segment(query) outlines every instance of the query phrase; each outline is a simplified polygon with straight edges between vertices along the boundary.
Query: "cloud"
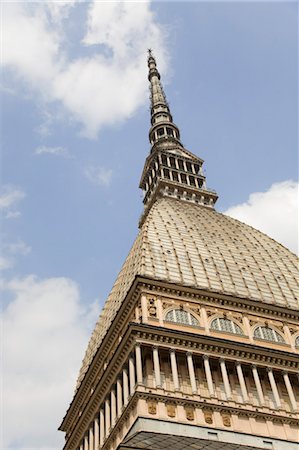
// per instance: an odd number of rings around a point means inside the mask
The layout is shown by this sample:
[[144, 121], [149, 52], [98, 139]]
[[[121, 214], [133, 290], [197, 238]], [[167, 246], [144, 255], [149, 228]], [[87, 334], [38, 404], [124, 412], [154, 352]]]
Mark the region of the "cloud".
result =
[[248, 224], [260, 230], [284, 245], [295, 253], [298, 253], [298, 183], [290, 180], [273, 184], [268, 191], [252, 193], [249, 197], [248, 201], [242, 204], [230, 207], [223, 213]]
[[13, 266], [13, 262], [9, 257], [2, 255], [0, 255], [0, 271], [2, 271], [11, 268]]
[[10, 254], [15, 255], [20, 254], [24, 256], [26, 256], [31, 251], [31, 247], [26, 244], [25, 242], [20, 239], [19, 240], [13, 243], [7, 244], [4, 247], [8, 250]]
[[5, 185], [1, 187], [0, 196], [0, 210], [4, 210], [9, 208], [20, 200], [24, 198], [25, 197], [25, 193], [20, 189], [14, 186], [10, 185]]
[[19, 211], [9, 211], [5, 214], [5, 218], [8, 219], [15, 219], [20, 217], [21, 216], [21, 212]]
[[98, 166], [88, 166], [85, 170], [84, 172], [87, 178], [93, 183], [97, 185], [103, 186], [107, 186], [106, 187], [110, 185], [113, 173], [113, 169], [106, 169], [102, 167]]
[[50, 154], [58, 156], [62, 156], [68, 158], [70, 157], [70, 153], [69, 152], [66, 148], [59, 146], [54, 147], [46, 146], [39, 146], [34, 150], [34, 154], [38, 155], [45, 154]]
[[21, 212], [15, 209], [16, 204], [25, 197], [25, 193], [19, 188], [15, 186], [11, 185], [3, 185], [0, 191], [0, 211], [2, 211], [4, 219], [16, 219], [21, 216]]
[[164, 47], [165, 37], [155, 18], [149, 1], [137, 3], [124, 1], [114, 2], [101, 2], [94, 1], [79, 4], [81, 9], [85, 8], [86, 16], [81, 12], [79, 17], [87, 17], [85, 22], [78, 24], [78, 29], [83, 38], [76, 46], [76, 57], [71, 56], [67, 51], [71, 41], [74, 46], [73, 36], [65, 31], [69, 27], [63, 27], [72, 8], [79, 7], [74, 1], [68, 6], [64, 3], [17, 3], [3, 5], [3, 64], [15, 77], [23, 82], [29, 91], [40, 94], [38, 98], [53, 105], [59, 104], [70, 118], [83, 125], [82, 133], [89, 137], [95, 137], [103, 126], [112, 125], [130, 117], [147, 99], [146, 48], [153, 47], [159, 60], [161, 72], [165, 69], [166, 56]]
[[2, 281], [2, 294], [13, 298], [2, 310], [1, 317], [3, 328], [3, 412], [4, 448], [63, 448], [63, 434], [56, 431], [72, 397], [76, 379], [85, 347], [86, 347], [90, 331], [90, 324], [95, 323], [97, 312], [95, 306], [84, 305], [81, 300], [78, 285], [68, 278], [55, 278], [39, 279], [34, 276], [29, 276], [25, 278]]
[[27, 256], [31, 251], [31, 247], [24, 242], [23, 240], [19, 239], [17, 241], [8, 243], [9, 242], [5, 242], [5, 237], [2, 237], [2, 245], [1, 247], [2, 255], [0, 259], [0, 269], [5, 270], [13, 268], [15, 264], [16, 260], [18, 256]]

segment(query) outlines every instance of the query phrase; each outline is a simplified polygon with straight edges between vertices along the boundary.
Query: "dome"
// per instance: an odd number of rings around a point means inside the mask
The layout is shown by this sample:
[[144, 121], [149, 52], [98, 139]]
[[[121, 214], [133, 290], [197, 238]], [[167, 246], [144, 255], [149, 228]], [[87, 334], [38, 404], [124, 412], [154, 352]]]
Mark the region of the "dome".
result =
[[90, 339], [80, 372], [77, 388], [81, 382], [88, 367], [132, 283], [137, 275], [189, 287], [197, 288], [216, 293], [229, 295], [296, 310], [299, 310], [299, 278], [298, 261], [296, 255], [266, 235], [249, 226], [212, 209], [169, 197], [160, 197], [155, 201], [148, 214], [110, 293]]

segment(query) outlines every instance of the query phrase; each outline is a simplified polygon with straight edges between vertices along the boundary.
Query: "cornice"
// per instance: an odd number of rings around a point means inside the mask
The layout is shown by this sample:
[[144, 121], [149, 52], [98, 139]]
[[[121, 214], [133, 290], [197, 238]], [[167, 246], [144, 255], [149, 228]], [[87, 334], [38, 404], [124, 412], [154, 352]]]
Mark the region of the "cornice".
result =
[[147, 324], [139, 324], [131, 323], [131, 328], [132, 332], [136, 333], [136, 340], [148, 345], [158, 345], [162, 348], [169, 349], [170, 345], [183, 351], [192, 351], [199, 354], [206, 354], [215, 358], [225, 357], [234, 361], [238, 358], [248, 364], [256, 364], [264, 367], [270, 364], [273, 368], [280, 369], [283, 367], [295, 371], [299, 366], [298, 354], [293, 353], [283, 350], [261, 347], [250, 343], [238, 341], [238, 342], [209, 335], [200, 335], [185, 331], [175, 330], [162, 327], [157, 327]]
[[[170, 397], [167, 395], [158, 394], [151, 392], [135, 392], [131, 398], [129, 403], [120, 417], [117, 421], [113, 430], [106, 440], [103, 446], [103, 450], [108, 449], [111, 444], [120, 432], [123, 425], [129, 417], [132, 410], [136, 407], [137, 403], [140, 399], [149, 401], [160, 402], [165, 404], [170, 403], [176, 406], [191, 406], [198, 409], [207, 410], [213, 412], [228, 413], [232, 415], [242, 416], [252, 418], [262, 419], [268, 421], [284, 423], [293, 426], [299, 426], [299, 418], [295, 417], [295, 415], [291, 413], [287, 416], [283, 415], [278, 412], [269, 413], [262, 411], [258, 408], [250, 409], [235, 407], [222, 404], [208, 403], [204, 400], [194, 400], [191, 398], [185, 399], [177, 397], [174, 395]], [[148, 418], [148, 416], [142, 415], [138, 415], [138, 418]], [[151, 418], [151, 419], [159, 421], [159, 418]], [[136, 420], [131, 424], [131, 429], [136, 421]], [[168, 420], [163, 417], [163, 420], [172, 421]]]
[[212, 305], [236, 308], [243, 311], [259, 314], [268, 314], [281, 318], [295, 320], [299, 320], [299, 310], [296, 310], [285, 307], [265, 303], [252, 298], [231, 295], [226, 293], [203, 289], [195, 288], [191, 286], [184, 286], [169, 282], [161, 281], [145, 277], [138, 276], [138, 280], [142, 287], [149, 292], [155, 291], [172, 296], [172, 295], [179, 299], [183, 298], [204, 301]]

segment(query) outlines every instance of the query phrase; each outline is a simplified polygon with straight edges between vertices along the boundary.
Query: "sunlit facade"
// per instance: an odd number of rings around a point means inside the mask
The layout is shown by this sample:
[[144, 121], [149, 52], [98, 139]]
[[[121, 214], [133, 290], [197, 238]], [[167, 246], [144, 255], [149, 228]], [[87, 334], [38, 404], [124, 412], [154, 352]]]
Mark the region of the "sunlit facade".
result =
[[90, 339], [80, 372], [74, 397], [60, 427], [66, 434], [65, 450], [168, 449], [247, 450], [254, 449], [299, 450], [299, 381], [298, 377], [299, 355], [299, 322], [298, 260], [294, 254], [264, 234], [240, 222], [215, 211], [214, 206], [218, 197], [215, 191], [207, 187], [202, 167], [203, 161], [184, 147], [180, 139], [180, 131], [174, 123], [161, 83], [155, 59], [149, 51], [148, 61], [151, 103], [150, 153], [146, 160], [140, 183], [144, 196], [144, 210], [139, 223], [139, 233], [117, 278]]

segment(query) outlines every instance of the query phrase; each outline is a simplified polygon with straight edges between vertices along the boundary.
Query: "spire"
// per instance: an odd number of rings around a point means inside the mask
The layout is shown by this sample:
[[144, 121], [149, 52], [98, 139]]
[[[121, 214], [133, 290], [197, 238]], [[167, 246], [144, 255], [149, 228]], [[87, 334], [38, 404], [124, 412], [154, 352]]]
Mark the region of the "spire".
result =
[[[165, 141], [165, 139], [176, 142], [182, 146], [180, 142], [180, 133], [178, 127], [173, 123], [173, 119], [169, 107], [160, 79], [161, 79], [159, 71], [158, 72], [156, 61], [150, 48], [148, 51], [148, 65], [149, 71], [148, 78], [150, 82], [151, 117], [151, 124], [152, 126], [149, 133], [149, 138], [152, 145], [158, 142]], [[165, 125], [165, 127], [161, 127], [161, 125]]]
[[144, 206], [144, 211], [139, 224], [141, 226], [154, 202], [161, 196], [171, 197], [181, 201], [188, 202], [212, 209], [218, 197], [215, 191], [206, 187], [206, 178], [202, 171], [203, 160], [199, 158], [184, 147], [180, 140], [180, 133], [178, 127], [174, 124], [170, 110], [160, 79], [161, 79], [156, 62], [151, 50], [148, 50], [148, 64], [149, 72], [148, 77], [150, 84], [151, 116], [151, 127], [149, 133], [149, 138], [151, 145], [151, 150], [149, 155], [146, 160], [139, 187], [143, 190], [144, 196], [143, 200]]

